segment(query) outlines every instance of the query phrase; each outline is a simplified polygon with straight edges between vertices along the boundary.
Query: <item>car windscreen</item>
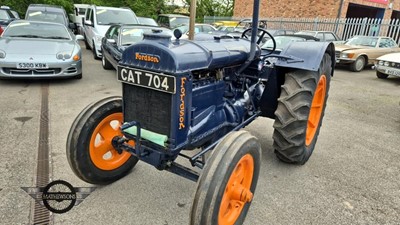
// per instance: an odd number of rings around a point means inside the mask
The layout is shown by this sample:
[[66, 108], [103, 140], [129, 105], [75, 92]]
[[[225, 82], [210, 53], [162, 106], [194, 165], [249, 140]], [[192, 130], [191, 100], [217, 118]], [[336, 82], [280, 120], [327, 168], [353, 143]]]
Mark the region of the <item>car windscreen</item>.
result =
[[7, 12], [8, 11], [2, 10], [0, 10], [0, 20], [9, 20], [10, 18], [10, 17]]
[[308, 31], [302, 31], [294, 33], [296, 34], [305, 35], [312, 36], [314, 36], [312, 37], [316, 36], [316, 32]]
[[97, 24], [102, 25], [119, 24], [117, 23], [124, 24], [138, 24], [137, 18], [136, 17], [132, 11], [128, 10], [107, 9], [100, 9], [96, 12], [97, 18]]
[[376, 37], [363, 37], [357, 36], [348, 40], [345, 44], [352, 45], [362, 46], [375, 47], [378, 41], [378, 38]]
[[66, 24], [66, 20], [64, 15], [62, 13], [46, 11], [28, 11], [28, 13], [26, 19], [32, 21], [40, 21], [57, 23], [65, 25]]
[[158, 26], [158, 25], [155, 21], [155, 20], [151, 18], [147, 18], [139, 17], [138, 19], [140, 23], [141, 24], [154, 26]]
[[[300, 37], [286, 36], [278, 36], [274, 38], [276, 43], [276, 49], [280, 49], [281, 50], [285, 48], [290, 42], [299, 41], [305, 41], [305, 39]], [[270, 39], [266, 41], [265, 44], [263, 44], [261, 48], [268, 49], [272, 49], [273, 47], [273, 41], [274, 40]]]
[[189, 23], [189, 18], [183, 17], [174, 17], [170, 18], [170, 27], [174, 28], [175, 27], [183, 25], [188, 25]]
[[56, 24], [44, 23], [37, 23], [25, 21], [26, 22], [19, 22], [10, 24], [4, 32], [2, 36], [5, 37], [12, 37], [33, 38], [56, 39], [70, 40], [71, 38], [65, 26]]
[[121, 35], [121, 45], [130, 45], [132, 44], [140, 41], [143, 40], [143, 34], [146, 33], [151, 33], [153, 29], [155, 29], [162, 30], [162, 34], [172, 35], [172, 33], [171, 31], [166, 29], [152, 28], [122, 28]]

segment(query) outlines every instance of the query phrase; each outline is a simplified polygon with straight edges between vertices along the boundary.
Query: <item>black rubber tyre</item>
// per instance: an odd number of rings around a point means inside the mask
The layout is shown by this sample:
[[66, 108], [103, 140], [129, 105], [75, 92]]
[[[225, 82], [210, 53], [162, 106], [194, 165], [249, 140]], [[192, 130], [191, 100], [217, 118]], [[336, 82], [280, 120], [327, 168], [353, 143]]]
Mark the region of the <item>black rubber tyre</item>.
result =
[[[244, 172], [253, 171], [248, 173], [253, 175], [244, 176], [244, 179], [239, 178], [241, 184], [250, 186], [248, 190], [254, 193], [258, 181], [261, 159], [261, 148], [257, 139], [245, 131], [237, 131], [227, 135], [215, 148], [209, 160], [207, 161], [202, 173], [199, 178], [195, 195], [191, 208], [190, 221], [190, 225], [215, 225], [219, 224], [230, 225], [230, 223], [219, 222], [220, 209], [224, 195], [228, 190], [226, 187], [231, 178], [233, 173], [237, 174], [238, 168], [246, 168], [242, 162], [245, 157], [247, 159], [252, 158], [253, 166], [254, 170], [245, 170]], [[251, 202], [243, 202], [241, 210], [236, 213], [238, 219], [234, 219], [232, 224], [242, 224], [245, 218], [251, 203]]]
[[108, 70], [114, 69], [114, 67], [112, 65], [107, 59], [103, 53], [102, 56], [102, 65], [103, 69]]
[[[281, 89], [281, 94], [278, 100], [278, 106], [275, 112], [276, 119], [274, 123], [273, 144], [277, 157], [282, 161], [289, 163], [305, 164], [313, 152], [315, 146], [322, 122], [327, 101], [330, 83], [332, 67], [332, 62], [329, 54], [325, 54], [317, 72], [312, 71], [296, 70], [285, 74], [285, 82]], [[319, 121], [312, 128], [315, 132], [307, 146], [306, 142], [306, 138], [312, 102], [314, 98], [316, 89], [323, 74], [325, 77], [325, 96], [323, 104], [320, 108], [322, 110], [319, 117]]]
[[360, 56], [351, 64], [350, 65], [350, 70], [354, 72], [359, 72], [363, 70], [366, 64], [366, 58], [364, 56]]
[[84, 37], [85, 41], [84, 39], [85, 44], [85, 48], [88, 50], [90, 50], [91, 49], [89, 44], [88, 43], [87, 38], [85, 35]]
[[99, 60], [101, 58], [97, 56], [95, 43], [93, 41], [92, 43], [93, 49], [92, 47], [93, 56], [95, 60]]
[[386, 79], [389, 75], [382, 73], [378, 71], [376, 71], [376, 76], [381, 79]]
[[66, 153], [69, 164], [74, 173], [81, 179], [89, 183], [96, 184], [107, 184], [115, 181], [123, 177], [135, 166], [138, 161], [136, 157], [130, 155], [129, 159], [116, 169], [110, 170], [104, 170], [97, 167], [92, 160], [90, 154], [90, 149], [91, 137], [94, 132], [96, 127], [108, 116], [117, 113], [122, 113], [122, 101], [121, 97], [114, 96], [103, 99], [88, 106], [79, 114], [73, 123], [69, 132], [66, 145]]
[[74, 75], [74, 79], [82, 79], [82, 74], [82, 73], [75, 76]]

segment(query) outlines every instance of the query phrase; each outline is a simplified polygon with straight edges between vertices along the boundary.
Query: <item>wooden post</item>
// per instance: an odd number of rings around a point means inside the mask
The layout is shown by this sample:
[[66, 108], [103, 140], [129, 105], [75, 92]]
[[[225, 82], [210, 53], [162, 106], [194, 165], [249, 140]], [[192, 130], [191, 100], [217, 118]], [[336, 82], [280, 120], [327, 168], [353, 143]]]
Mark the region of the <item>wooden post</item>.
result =
[[196, 0], [191, 0], [190, 9], [190, 16], [189, 33], [189, 40], [193, 40], [194, 38], [195, 25], [196, 11]]

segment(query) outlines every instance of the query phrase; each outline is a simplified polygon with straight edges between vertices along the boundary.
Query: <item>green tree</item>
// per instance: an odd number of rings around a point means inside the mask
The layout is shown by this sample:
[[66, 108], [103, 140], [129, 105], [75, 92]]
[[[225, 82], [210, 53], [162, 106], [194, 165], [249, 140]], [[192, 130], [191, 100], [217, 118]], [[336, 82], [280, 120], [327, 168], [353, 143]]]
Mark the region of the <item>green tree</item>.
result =
[[[234, 0], [197, 0], [196, 5], [196, 21], [201, 22], [203, 21], [204, 16], [233, 16]], [[187, 5], [190, 7], [191, 1], [192, 0], [185, 0]]]

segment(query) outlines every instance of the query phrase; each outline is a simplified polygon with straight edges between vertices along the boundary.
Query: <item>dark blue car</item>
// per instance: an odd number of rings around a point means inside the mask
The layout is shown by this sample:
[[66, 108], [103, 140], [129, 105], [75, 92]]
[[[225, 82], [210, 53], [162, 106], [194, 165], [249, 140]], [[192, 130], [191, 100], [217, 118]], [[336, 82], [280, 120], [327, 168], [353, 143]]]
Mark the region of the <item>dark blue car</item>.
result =
[[103, 38], [101, 47], [102, 51], [102, 64], [103, 68], [107, 70], [112, 69], [116, 69], [118, 63], [121, 59], [123, 51], [129, 46], [143, 39], [143, 33], [152, 32], [158, 32], [160, 31], [169, 35], [173, 36], [172, 31], [166, 28], [159, 27], [155, 26], [137, 25], [125, 25], [117, 24], [111, 26], [107, 31]]

